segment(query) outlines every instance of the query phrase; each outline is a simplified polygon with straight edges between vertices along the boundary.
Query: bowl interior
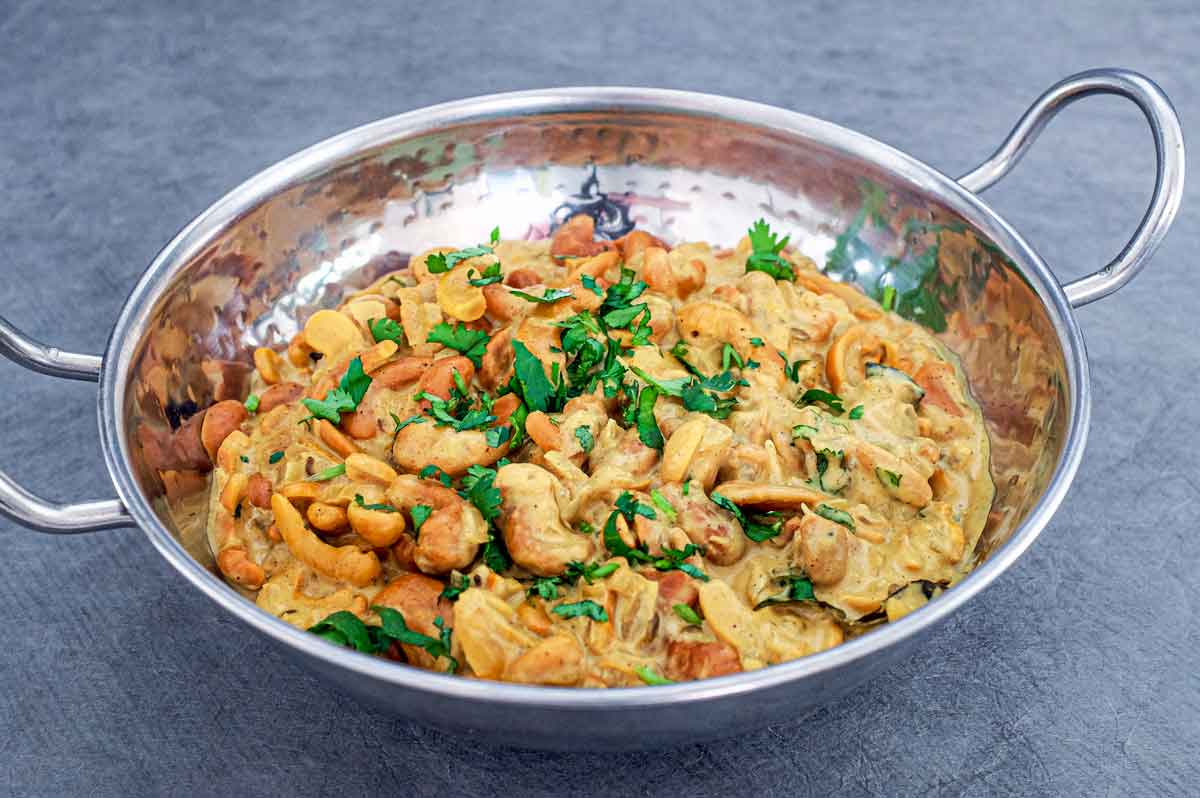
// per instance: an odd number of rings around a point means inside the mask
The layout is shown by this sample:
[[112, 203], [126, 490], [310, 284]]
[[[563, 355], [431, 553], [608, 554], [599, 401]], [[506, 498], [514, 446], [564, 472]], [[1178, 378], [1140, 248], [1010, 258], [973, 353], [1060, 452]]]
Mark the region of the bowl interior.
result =
[[142, 282], [118, 330], [117, 442], [160, 521], [199, 563], [213, 568], [203, 531], [203, 511], [187, 475], [156, 468], [146, 445], [216, 400], [244, 397], [255, 346], [283, 347], [306, 318], [430, 245], [481, 242], [497, 224], [506, 237], [542, 238], [574, 212], [593, 215], [598, 232], [614, 238], [638, 227], [671, 241], [705, 240], [732, 247], [754, 219], [763, 217], [830, 274], [877, 298], [891, 285], [898, 311], [932, 329], [960, 358], [989, 425], [996, 500], [977, 553], [984, 561], [1002, 548], [1046, 493], [1061, 459], [1073, 409], [1061, 311], [1053, 313], [1049, 277], [1034, 255], [983, 208], [946, 194], [946, 179], [883, 145], [824, 123], [775, 109], [696, 95], [610, 92], [582, 100], [553, 92], [508, 102], [477, 102], [383, 121], [316, 146], [243, 185], [179, 235]]

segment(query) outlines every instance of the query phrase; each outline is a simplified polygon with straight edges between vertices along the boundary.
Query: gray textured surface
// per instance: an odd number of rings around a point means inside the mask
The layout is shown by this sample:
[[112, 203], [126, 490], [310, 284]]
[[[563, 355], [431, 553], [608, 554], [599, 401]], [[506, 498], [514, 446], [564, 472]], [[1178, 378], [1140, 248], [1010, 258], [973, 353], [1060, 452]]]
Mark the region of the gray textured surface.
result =
[[[1060, 514], [1018, 566], [935, 635], [926, 652], [845, 701], [741, 740], [628, 756], [559, 755], [487, 750], [377, 714], [329, 692], [178, 582], [136, 529], [65, 540], [42, 537], [1, 521], [0, 597], [7, 628], [0, 654], [0, 795], [396, 794], [431, 795], [645, 794], [716, 795], [1195, 794], [1200, 787], [1200, 690], [1196, 662], [1200, 492], [1195, 337], [1197, 218], [1191, 190], [1175, 228], [1149, 270], [1125, 291], [1079, 313], [1091, 353], [1096, 399], [1088, 458]], [[80, 3], [74, 8], [0, 0], [0, 307], [9, 320], [62, 347], [98, 352], [128, 289], [160, 244], [216, 197], [260, 168], [340, 129], [429, 103], [487, 92], [552, 85], [622, 83], [706, 90], [789, 106], [859, 129], [957, 175], [988, 153], [1036, 93], [1072, 70], [1110, 64], [1137, 68], [1162, 82], [1193, 136], [1199, 129], [1200, 11], [1193, 2], [1042, 4], [1043, 9], [933, 3], [885, 13], [879, 3], [824, 3], [773, 12], [758, 3], [694, 3], [670, 13], [592, 2], [586, 13], [524, 3], [502, 13], [447, 2], [333, 11], [309, 1], [246, 10], [241, 3]], [[1152, 183], [1150, 144], [1139, 114], [1116, 100], [1098, 99], [1074, 107], [1047, 132], [1023, 166], [989, 197], [1063, 276], [1076, 276], [1108, 259], [1134, 227]], [[4, 362], [0, 367], [0, 446], [4, 468], [59, 500], [110, 494], [96, 441], [92, 386], [35, 378]]]

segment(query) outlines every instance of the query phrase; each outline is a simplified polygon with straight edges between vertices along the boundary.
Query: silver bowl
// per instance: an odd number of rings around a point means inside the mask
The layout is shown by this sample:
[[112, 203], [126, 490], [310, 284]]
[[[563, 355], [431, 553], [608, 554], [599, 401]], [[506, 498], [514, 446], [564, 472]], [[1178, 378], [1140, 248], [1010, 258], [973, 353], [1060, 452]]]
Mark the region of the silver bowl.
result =
[[[1056, 84], [1034, 103], [993, 157], [957, 181], [871, 138], [791, 111], [711, 95], [647, 89], [587, 88], [521, 92], [454, 102], [393, 117], [338, 135], [265, 170], [216, 202], [163, 249], [133, 288], [101, 357], [66, 353], [30, 340], [0, 318], [0, 352], [38, 372], [98, 382], [101, 443], [119, 499], [61, 506], [36, 498], [0, 472], [0, 512], [41, 532], [75, 533], [136, 524], [181, 576], [226, 611], [282, 646], [296, 659], [367, 703], [443, 728], [532, 747], [606, 749], [645, 747], [726, 735], [783, 720], [849, 690], [915, 649], [931, 629], [1003, 573], [1030, 545], [1058, 508], [1083, 456], [1091, 406], [1087, 358], [1072, 308], [1103, 297], [1134, 277], [1160, 242], [1180, 205], [1185, 154], [1177, 115], [1159, 88], [1140, 74], [1112, 69], [1081, 73]], [[960, 357], [986, 418], [992, 442], [996, 502], [978, 547], [979, 566], [963, 583], [904, 619], [814, 656], [753, 672], [664, 687], [596, 690], [531, 687], [444, 676], [343, 650], [265, 613], [220, 578], [204, 541], [202, 518], [165, 489], [162, 474], [147, 462], [145, 443], [216, 400], [243, 396], [254, 346], [281, 346], [304, 318], [430, 244], [480, 240], [498, 223], [506, 236], [541, 236], [573, 213], [590, 213], [602, 233], [615, 237], [635, 225], [670, 240], [699, 239], [732, 246], [753, 218], [764, 216], [832, 275], [877, 297], [891, 285], [901, 313], [932, 328]], [[976, 195], [1009, 172], [1049, 119], [1074, 100], [1096, 92], [1127, 97], [1146, 113], [1157, 150], [1157, 182], [1149, 209], [1127, 247], [1101, 271], [1062, 287], [1030, 245]]]

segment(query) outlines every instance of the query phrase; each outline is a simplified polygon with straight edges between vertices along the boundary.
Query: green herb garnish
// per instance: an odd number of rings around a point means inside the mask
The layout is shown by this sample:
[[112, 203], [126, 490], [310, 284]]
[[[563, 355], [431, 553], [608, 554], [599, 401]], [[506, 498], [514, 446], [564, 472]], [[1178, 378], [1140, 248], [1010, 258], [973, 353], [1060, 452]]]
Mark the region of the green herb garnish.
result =
[[380, 342], [389, 340], [395, 342], [399, 345], [403, 345], [405, 340], [404, 333], [402, 326], [393, 320], [386, 318], [380, 319], [371, 319], [368, 323], [368, 327], [375, 342]]
[[480, 369], [489, 339], [487, 332], [479, 330], [472, 330], [459, 323], [453, 328], [446, 322], [439, 322], [430, 332], [426, 342], [437, 343], [461, 353], [470, 359], [476, 367]]
[[826, 519], [844, 526], [851, 530], [855, 530], [855, 522], [852, 516], [845, 511], [837, 509], [825, 504], [820, 504], [814, 508], [814, 512], [818, 515]]
[[675, 684], [673, 680], [668, 679], [659, 675], [648, 666], [638, 666], [635, 671], [639, 677], [646, 685], [653, 686], [661, 686]]
[[307, 478], [306, 481], [315, 482], [327, 481], [346, 474], [346, 465], [343, 463], [330, 467]]
[[418, 479], [435, 479], [441, 483], [444, 487], [451, 488], [452, 481], [450, 477], [437, 466], [431, 464], [424, 467], [418, 472]]
[[844, 410], [842, 399], [835, 394], [821, 389], [812, 388], [807, 390], [800, 398], [799, 403], [803, 405], [818, 403], [824, 404], [833, 415], [840, 415]]
[[780, 255], [789, 242], [790, 236], [786, 236], [780, 241], [764, 220], [760, 219], [755, 222], [748, 232], [749, 238], [753, 251], [746, 261], [745, 272], [762, 271], [777, 280], [795, 281], [793, 266]]
[[475, 273], [474, 269], [469, 270], [468, 275], [468, 283], [473, 286], [481, 287], [501, 282], [503, 278], [500, 262], [496, 262], [489, 265], [484, 269], [479, 278], [471, 278], [470, 275]]
[[875, 473], [880, 482], [886, 486], [892, 488], [898, 488], [902, 479], [900, 474], [876, 466]]
[[585, 454], [589, 453], [593, 450], [595, 442], [593, 434], [588, 426], [582, 425], [575, 429], [574, 434]]
[[433, 507], [422, 504], [417, 504], [412, 507], [410, 513], [412, 518], [414, 535], [418, 534], [423, 525], [433, 513]]
[[689, 624], [696, 625], [702, 625], [703, 620], [695, 610], [691, 606], [681, 603], [675, 603], [672, 608], [676, 615]]
[[392, 505], [384, 503], [366, 504], [364, 499], [361, 494], [355, 494], [355, 503], [364, 510], [375, 511], [387, 513], [396, 513], [400, 511]]
[[597, 622], [607, 622], [609, 618], [607, 611], [594, 601], [585, 599], [577, 602], [561, 604], [553, 608], [552, 612], [560, 617], [567, 618], [587, 617]]
[[848, 418], [852, 420], [857, 420], [861, 419], [865, 411], [865, 406], [861, 405], [857, 405], [849, 411]]
[[666, 516], [667, 520], [673, 523], [677, 520], [677, 512], [667, 499], [656, 489], [651, 489], [650, 494], [651, 499], [656, 508], [662, 512]]
[[355, 411], [368, 390], [373, 379], [363, 371], [361, 358], [355, 357], [350, 363], [337, 388], [329, 391], [323, 400], [303, 399], [302, 403], [312, 413], [311, 417], [327, 420], [336, 425], [340, 423], [342, 413]]
[[552, 289], [546, 288], [541, 297], [535, 296], [526, 292], [510, 289], [511, 294], [532, 303], [551, 304], [567, 298], [573, 298], [574, 296], [569, 290], [561, 289]]
[[244, 406], [247, 411], [252, 414], [256, 413], [260, 405], [260, 397], [255, 394], [250, 394], [244, 402]]
[[456, 584], [452, 574], [448, 583], [439, 596], [440, 598], [444, 598], [451, 601], [456, 601], [460, 595], [470, 587], [470, 581], [468, 577], [464, 575], [459, 577], [460, 581]]
[[285, 452], [281, 450], [273, 452], [268, 459], [269, 464], [273, 465], [277, 463], [284, 458]]
[[451, 654], [451, 630], [445, 627], [441, 616], [433, 621], [441, 633], [437, 639], [408, 629], [402, 613], [390, 607], [372, 606], [372, 610], [377, 614], [382, 622], [382, 626], [369, 626], [351, 612], [343, 610], [332, 614], [308, 629], [312, 633], [334, 644], [352, 648], [362, 653], [379, 654], [387, 651], [393, 643], [416, 646], [423, 649], [436, 659], [445, 658], [448, 662], [447, 671], [453, 673], [458, 669], [458, 662]]

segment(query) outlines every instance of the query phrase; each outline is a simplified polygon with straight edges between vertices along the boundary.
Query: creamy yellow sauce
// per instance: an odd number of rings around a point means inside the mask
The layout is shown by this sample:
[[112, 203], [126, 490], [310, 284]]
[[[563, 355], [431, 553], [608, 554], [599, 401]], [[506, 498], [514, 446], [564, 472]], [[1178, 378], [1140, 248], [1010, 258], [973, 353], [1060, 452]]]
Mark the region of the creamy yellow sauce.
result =
[[[822, 275], [798, 252], [781, 255], [794, 280], [746, 268], [754, 249], [747, 238], [730, 251], [695, 242], [670, 246], [639, 232], [614, 244], [594, 241], [589, 218], [576, 216], [549, 241], [501, 241], [472, 257], [448, 256], [444, 272], [434, 249], [332, 310], [315, 314], [285, 352], [258, 350], [250, 415], [235, 401], [209, 408], [203, 439], [215, 457], [207, 533], [220, 570], [264, 609], [304, 629], [342, 611], [376, 627], [379, 606], [398, 611], [409, 629], [447, 646], [400, 642], [385, 653], [414, 665], [478, 678], [597, 688], [702, 678], [784, 662], [835, 646], [851, 635], [911, 611], [967, 573], [992, 500], [988, 438], [957, 362], [926, 330]], [[573, 381], [584, 338], [615, 362], [609, 382]], [[364, 395], [322, 421], [305, 398], [329, 405], [359, 366], [371, 382]], [[466, 354], [444, 345], [444, 324], [477, 330], [478, 346]], [[522, 365], [531, 359], [550, 386], [562, 379], [565, 394], [545, 400]], [[539, 304], [512, 292], [542, 297], [552, 288], [569, 295]], [[460, 430], [468, 408], [486, 421]], [[432, 395], [441, 405], [456, 420], [441, 424]], [[506, 555], [512, 559], [500, 574], [488, 568]]]

